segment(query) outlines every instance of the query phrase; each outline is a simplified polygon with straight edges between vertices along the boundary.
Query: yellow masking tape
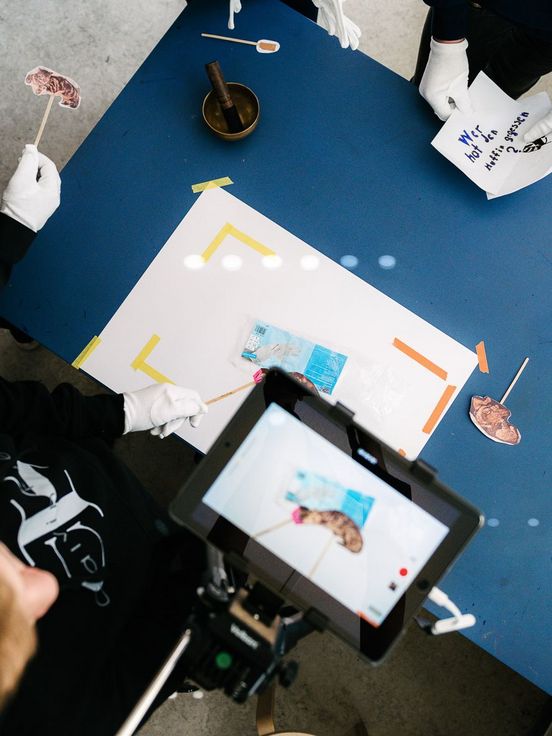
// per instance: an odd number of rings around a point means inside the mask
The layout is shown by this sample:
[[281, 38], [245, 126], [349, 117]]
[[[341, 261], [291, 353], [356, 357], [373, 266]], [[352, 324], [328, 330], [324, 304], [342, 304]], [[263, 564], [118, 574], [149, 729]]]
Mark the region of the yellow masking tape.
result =
[[160, 338], [158, 335], [154, 334], [133, 361], [132, 360], [131, 367], [135, 370], [139, 370], [143, 372], [158, 383], [169, 383], [174, 384], [174, 382], [155, 369], [146, 362], [146, 360], [159, 342]]
[[205, 262], [209, 260], [227, 236], [231, 236], [235, 238], [245, 245], [255, 250], [264, 256], [272, 255], [276, 255], [274, 251], [269, 248], [245, 233], [239, 230], [230, 223], [226, 223], [217, 234], [213, 240], [201, 255]]
[[203, 191], [209, 189], [226, 186], [234, 183], [229, 177], [224, 177], [214, 180], [210, 180], [194, 184], [191, 186], [193, 193], [198, 193]]
[[89, 342], [86, 346], [72, 363], [72, 366], [78, 369], [81, 367], [84, 362], [90, 355], [96, 347], [100, 344], [101, 340], [98, 336], [94, 336]]

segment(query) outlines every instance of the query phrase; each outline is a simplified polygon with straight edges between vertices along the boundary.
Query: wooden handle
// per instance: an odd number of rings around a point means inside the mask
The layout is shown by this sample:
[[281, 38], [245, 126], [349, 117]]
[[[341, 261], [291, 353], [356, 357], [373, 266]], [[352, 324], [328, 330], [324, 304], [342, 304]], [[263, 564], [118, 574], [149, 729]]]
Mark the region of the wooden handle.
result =
[[246, 40], [223, 36], [214, 34], [202, 33], [201, 36], [203, 37], [239, 43], [256, 46], [257, 42], [250, 41]]
[[222, 108], [228, 108], [233, 106], [233, 102], [227, 85], [218, 61], [214, 61], [205, 65], [207, 74], [220, 104]]
[[40, 125], [34, 144], [37, 148], [40, 141], [48, 118], [54, 100], [54, 96], [55, 95], [51, 94]]
[[529, 361], [529, 357], [526, 357], [511, 383], [503, 396], [500, 401], [501, 404], [504, 404], [511, 391], [517, 382], [522, 373], [526, 366]]
[[251, 381], [243, 385], [225, 393], [211, 399], [205, 402], [208, 405], [212, 404], [219, 401], [231, 396], [239, 392], [248, 388], [256, 385], [256, 381]]

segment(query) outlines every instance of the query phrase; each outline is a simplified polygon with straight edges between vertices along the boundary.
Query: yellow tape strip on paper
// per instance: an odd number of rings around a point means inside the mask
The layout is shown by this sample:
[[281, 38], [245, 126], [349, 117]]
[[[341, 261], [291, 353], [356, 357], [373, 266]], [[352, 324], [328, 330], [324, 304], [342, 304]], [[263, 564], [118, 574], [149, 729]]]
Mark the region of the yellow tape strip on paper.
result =
[[230, 223], [226, 223], [217, 234], [213, 240], [201, 255], [205, 263], [209, 260], [228, 235], [232, 236], [245, 245], [253, 249], [264, 256], [269, 256], [276, 255], [274, 251], [245, 233], [239, 230]]
[[225, 177], [214, 180], [209, 180], [204, 182], [198, 183], [191, 185], [192, 191], [194, 193], [198, 193], [210, 189], [219, 187], [226, 186], [233, 184], [233, 181], [228, 177]]
[[90, 355], [96, 347], [100, 344], [101, 340], [98, 336], [94, 336], [89, 342], [86, 346], [72, 363], [72, 366], [76, 368], [76, 369], [80, 369], [85, 360], [87, 360]]
[[132, 360], [131, 367], [135, 370], [139, 370], [143, 372], [158, 383], [167, 383], [174, 384], [174, 382], [148, 364], [146, 360], [159, 342], [160, 338], [158, 335], [154, 334], [133, 361]]

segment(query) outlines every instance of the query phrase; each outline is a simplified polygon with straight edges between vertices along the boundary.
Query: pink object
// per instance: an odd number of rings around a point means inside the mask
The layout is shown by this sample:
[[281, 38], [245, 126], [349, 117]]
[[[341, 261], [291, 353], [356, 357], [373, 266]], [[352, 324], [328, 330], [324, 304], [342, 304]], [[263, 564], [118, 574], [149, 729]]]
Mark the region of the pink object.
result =
[[301, 524], [303, 523], [303, 519], [301, 509], [302, 508], [298, 507], [293, 510], [293, 511], [291, 515], [292, 519], [295, 524]]
[[48, 68], [40, 66], [35, 68], [28, 72], [25, 78], [25, 84], [31, 87], [35, 95], [39, 95], [48, 94], [60, 97], [59, 105], [63, 107], [74, 109], [78, 108], [81, 102], [80, 89], [77, 83], [73, 80]]
[[266, 373], [266, 369], [261, 368], [254, 373], [253, 378], [253, 379], [257, 384], [262, 382], [264, 379]]

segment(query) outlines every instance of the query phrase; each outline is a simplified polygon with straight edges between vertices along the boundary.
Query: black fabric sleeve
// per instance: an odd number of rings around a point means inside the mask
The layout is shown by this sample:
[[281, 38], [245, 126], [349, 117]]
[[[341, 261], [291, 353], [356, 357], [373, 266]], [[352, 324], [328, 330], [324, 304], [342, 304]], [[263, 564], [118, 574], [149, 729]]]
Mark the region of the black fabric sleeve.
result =
[[468, 4], [467, 0], [424, 0], [425, 3], [433, 8], [432, 21], [432, 36], [437, 40], [450, 41], [465, 38], [468, 26]]
[[109, 442], [122, 435], [124, 430], [124, 398], [122, 394], [111, 395], [83, 396], [76, 388], [69, 384], [60, 384], [51, 394], [46, 387], [37, 382], [30, 381], [8, 382], [0, 377], [0, 433], [6, 433], [17, 439], [29, 434], [53, 435], [73, 440], [89, 437], [97, 437]]
[[4, 213], [0, 213], [0, 287], [4, 286], [9, 279], [12, 266], [23, 258], [32, 242], [36, 236], [35, 232], [15, 220]]

